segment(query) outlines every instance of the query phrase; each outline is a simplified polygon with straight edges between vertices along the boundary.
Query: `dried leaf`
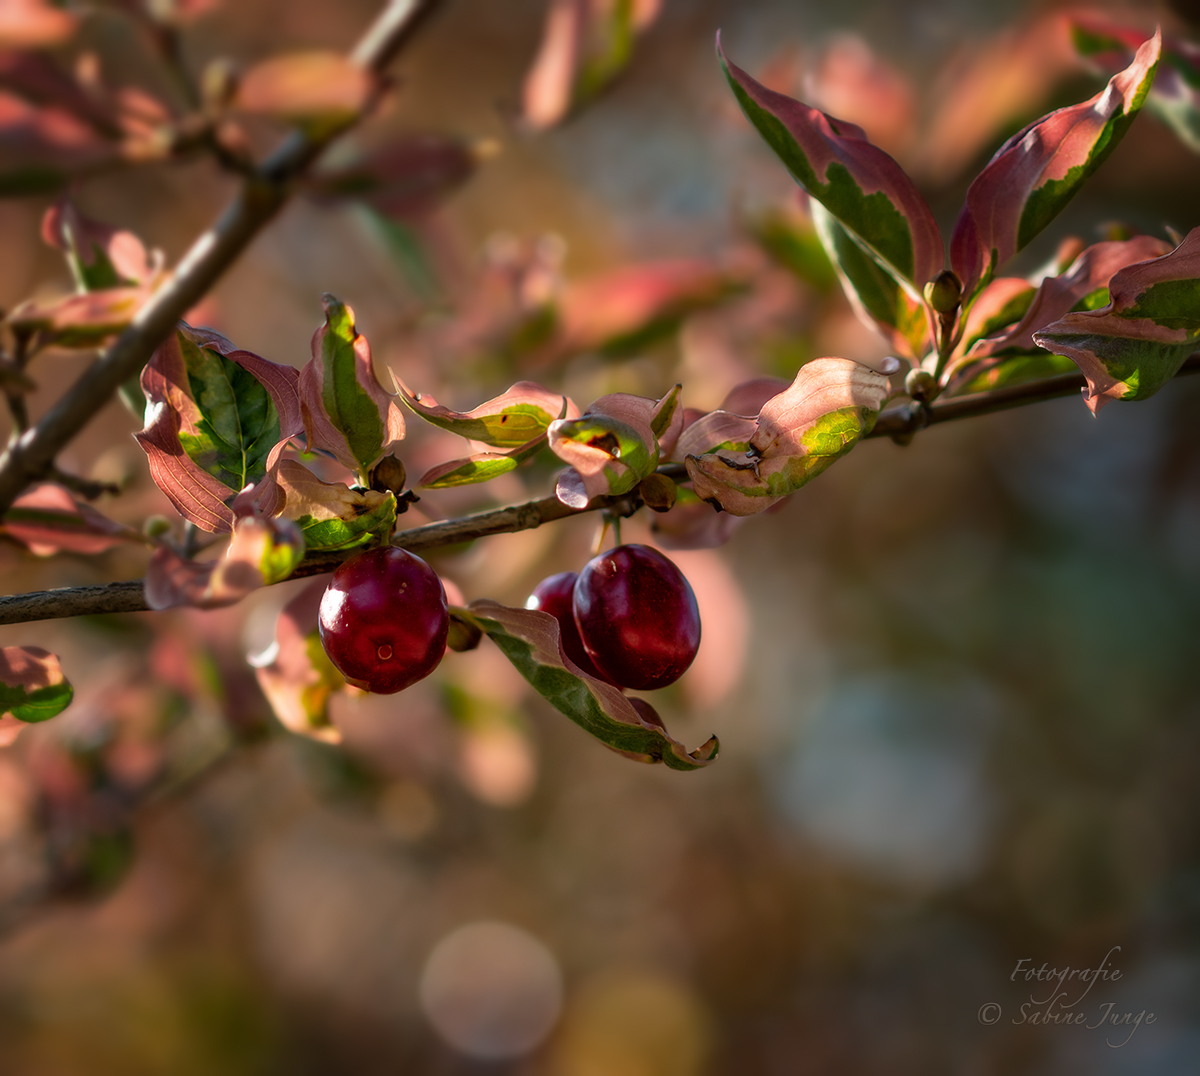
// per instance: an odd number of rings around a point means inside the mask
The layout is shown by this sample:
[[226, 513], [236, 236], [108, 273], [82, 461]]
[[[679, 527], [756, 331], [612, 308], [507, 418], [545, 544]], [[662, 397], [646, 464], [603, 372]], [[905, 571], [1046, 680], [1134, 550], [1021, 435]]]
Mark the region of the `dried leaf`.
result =
[[167, 547], [160, 547], [151, 557], [145, 581], [145, 598], [150, 609], [159, 610], [186, 605], [206, 610], [234, 604], [256, 589], [281, 581], [289, 576], [304, 556], [305, 542], [299, 527], [288, 519], [266, 519], [244, 516], [234, 522], [230, 543], [219, 559], [202, 562], [186, 559]]
[[968, 299], [1004, 264], [1048, 225], [1120, 141], [1145, 100], [1158, 65], [1160, 38], [1158, 34], [1139, 49], [1133, 63], [1110, 80], [1106, 89], [1089, 100], [1048, 114], [1014, 135], [998, 151], [970, 187], [951, 241], [951, 264], [963, 284], [963, 296]]
[[405, 435], [404, 415], [396, 397], [385, 391], [379, 382], [366, 338], [357, 332], [352, 309], [327, 293], [322, 299], [326, 321], [312, 336], [312, 358], [299, 374], [300, 404], [309, 451], [322, 450], [331, 453], [338, 461], [365, 479], [372, 465]]
[[58, 657], [39, 647], [14, 647], [0, 647], [0, 714], [8, 715], [23, 723], [37, 723], [54, 717], [69, 705], [73, 696], [73, 688], [63, 675]]
[[692, 753], [668, 734], [661, 724], [645, 720], [617, 687], [584, 674], [562, 651], [557, 619], [541, 611], [509, 608], [489, 600], [471, 602], [469, 609], [481, 627], [528, 682], [557, 709], [613, 750], [640, 761], [662, 762], [672, 769], [689, 770], [700, 768], [716, 759], [719, 745], [714, 736]]

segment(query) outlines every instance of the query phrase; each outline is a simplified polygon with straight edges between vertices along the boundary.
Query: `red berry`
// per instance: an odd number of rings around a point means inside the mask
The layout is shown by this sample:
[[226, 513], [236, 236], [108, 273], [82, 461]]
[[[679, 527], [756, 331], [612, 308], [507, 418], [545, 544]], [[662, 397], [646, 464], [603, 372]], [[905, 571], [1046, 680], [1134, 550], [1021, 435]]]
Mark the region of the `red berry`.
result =
[[361, 553], [346, 561], [336, 570], [319, 606], [320, 638], [333, 665], [354, 685], [379, 694], [395, 693], [425, 677], [439, 664], [446, 647], [449, 621], [446, 597], [439, 577], [422, 559], [398, 547], [383, 547]]
[[568, 658], [589, 676], [607, 680], [595, 666], [585, 651], [573, 615], [573, 592], [578, 573], [564, 572], [547, 578], [537, 585], [525, 603], [526, 609], [540, 610], [554, 616], [559, 623], [562, 648]]
[[591, 560], [579, 575], [573, 594], [573, 613], [585, 651], [605, 677], [626, 688], [648, 690], [663, 687], [677, 680], [695, 659], [701, 636], [699, 611], [690, 585], [676, 566], [659, 552], [642, 545], [621, 545]]

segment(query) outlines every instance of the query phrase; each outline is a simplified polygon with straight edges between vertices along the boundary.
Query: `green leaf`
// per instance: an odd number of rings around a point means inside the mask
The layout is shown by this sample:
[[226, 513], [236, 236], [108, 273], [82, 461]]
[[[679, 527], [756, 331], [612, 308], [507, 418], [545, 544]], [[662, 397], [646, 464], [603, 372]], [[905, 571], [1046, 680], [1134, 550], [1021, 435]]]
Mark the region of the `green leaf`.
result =
[[714, 761], [720, 746], [715, 736], [691, 753], [661, 727], [646, 721], [617, 687], [586, 675], [562, 653], [558, 624], [554, 617], [541, 611], [509, 608], [490, 601], [475, 601], [469, 608], [479, 625], [536, 691], [566, 716], [610, 748], [642, 762], [663, 762], [671, 769], [695, 770]]
[[972, 375], [968, 381], [947, 390], [947, 397], [988, 391], [1047, 378], [1076, 370], [1076, 364], [1068, 358], [1041, 350], [1029, 353], [996, 357], [982, 369]]
[[63, 675], [58, 658], [44, 649], [36, 647], [0, 647], [0, 715], [9, 714], [21, 722], [36, 723], [50, 719], [66, 708], [73, 699], [73, 688]]
[[546, 436], [542, 435], [511, 453], [479, 453], [463, 459], [453, 460], [435, 467], [426, 472], [416, 484], [421, 487], [435, 489], [449, 488], [485, 482], [510, 472], [537, 455], [547, 444]]
[[1084, 373], [1089, 385], [1084, 399], [1095, 413], [1112, 399], [1140, 400], [1152, 395], [1175, 374], [1188, 355], [1200, 346], [1200, 228], [1196, 228], [1171, 252], [1159, 258], [1130, 265], [1113, 276], [1109, 285], [1112, 300], [1102, 309], [1071, 312], [1032, 335], [1036, 344], [1073, 360]]
[[375, 542], [389, 534], [395, 525], [397, 504], [393, 492], [351, 489], [343, 483], [325, 483], [297, 460], [283, 459], [278, 465], [274, 475], [285, 497], [282, 514], [300, 527], [309, 551], [344, 550]]
[[397, 379], [401, 397], [411, 410], [433, 425], [472, 440], [503, 449], [522, 449], [544, 435], [551, 423], [558, 419], [574, 418], [579, 415], [578, 408], [566, 396], [549, 391], [536, 382], [526, 381], [517, 382], [501, 395], [485, 402], [469, 412], [462, 413], [441, 405], [431, 396], [414, 392]]
[[327, 322], [313, 334], [311, 360], [299, 374], [299, 392], [309, 450], [326, 450], [351, 470], [365, 476], [373, 464], [395, 443], [405, 436], [404, 414], [394, 396], [383, 389], [376, 375], [368, 341], [357, 332], [352, 309], [327, 293], [322, 299]]
[[930, 323], [924, 303], [913, 298], [893, 275], [868, 253], [854, 239], [820, 203], [813, 202], [814, 224], [846, 293], [861, 320], [882, 333], [897, 352], [918, 363], [933, 342]]

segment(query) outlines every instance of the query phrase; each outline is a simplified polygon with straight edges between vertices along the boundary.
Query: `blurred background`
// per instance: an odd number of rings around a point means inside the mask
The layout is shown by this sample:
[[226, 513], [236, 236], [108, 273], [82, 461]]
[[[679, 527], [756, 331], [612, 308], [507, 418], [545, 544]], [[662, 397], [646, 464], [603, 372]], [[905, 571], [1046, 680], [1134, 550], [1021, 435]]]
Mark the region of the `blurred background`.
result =
[[[693, 1076], [704, 1074], [1180, 1074], [1200, 1055], [1200, 495], [1199, 385], [1184, 378], [1145, 403], [1111, 406], [1097, 420], [1074, 398], [927, 430], [907, 447], [871, 440], [775, 512], [746, 521], [723, 546], [671, 552], [698, 592], [706, 635], [695, 667], [652, 701], [689, 749], [718, 734], [720, 761], [694, 774], [632, 763], [610, 752], [537, 698], [487, 641], [398, 696], [334, 700], [340, 747], [292, 735], [277, 725], [245, 659], [271, 643], [276, 613], [305, 583], [277, 585], [228, 610], [97, 617], [0, 628], [0, 643], [53, 650], [77, 689], [73, 707], [0, 751], [0, 1072], [16, 1076], [381, 1073]], [[413, 135], [462, 138], [480, 164], [458, 190], [383, 213], [324, 199], [295, 199], [192, 317], [272, 361], [303, 365], [326, 291], [351, 304], [376, 354], [412, 387], [466, 410], [525, 376], [569, 393], [581, 406], [610, 390], [658, 396], [680, 379], [688, 406], [715, 409], [735, 383], [831, 353], [874, 362], [886, 348], [849, 310], [806, 230], [787, 175], [737, 112], [712, 53], [717, 28], [731, 59], [770, 84], [860, 123], [918, 179], [947, 235], [970, 178], [1004, 137], [1046, 110], [1093, 94], [1103, 82], [1078, 63], [1052, 6], [927, 3], [664, 0], [619, 80], [567, 121], [538, 124], [523, 89], [543, 37], [543, 0], [445, 0], [397, 64], [394, 99], [333, 158]], [[1199, 225], [1200, 159], [1148, 114], [1017, 268], [1030, 273], [1068, 233], [1093, 242], [1122, 227], [1162, 234]], [[173, 265], [229, 198], [236, 180], [198, 160], [97, 176], [72, 191], [84, 213], [134, 231]], [[222, 56], [244, 66], [288, 48], [350, 47], [377, 5], [260, 1], [203, 5], [181, 36], [193, 71]], [[542, 577], [586, 562], [597, 520], [581, 518], [440, 553], [430, 561], [465, 596], [519, 604]], [[127, 489], [99, 507], [132, 524], [168, 509], [130, 435], [140, 424], [114, 402], [59, 462]], [[46, 194], [0, 201], [0, 307], [71, 286], [61, 256], [39, 239]], [[6, 539], [0, 557], [6, 592], [138, 578], [142, 552], [40, 558]], [[118, 12], [100, 10], [80, 31], [109, 78], [171, 92], [144, 43]], [[1107, 955], [1109, 972], [1077, 1005], [1084, 1026], [1019, 1022], [1055, 984], [1013, 980], [1014, 967], [1096, 968]], [[553, 460], [474, 489], [423, 493], [414, 523], [546, 494]], [[402, 454], [411, 476], [462, 451], [461, 441], [411, 420]], [[48, 398], [89, 356], [55, 351], [30, 368]], [[1112, 17], [1188, 35], [1187, 11], [1145, 6]], [[679, 544], [670, 519], [627, 522], [624, 540]], [[1139, 1027], [1094, 1027], [1105, 1013], [1147, 1013]]]

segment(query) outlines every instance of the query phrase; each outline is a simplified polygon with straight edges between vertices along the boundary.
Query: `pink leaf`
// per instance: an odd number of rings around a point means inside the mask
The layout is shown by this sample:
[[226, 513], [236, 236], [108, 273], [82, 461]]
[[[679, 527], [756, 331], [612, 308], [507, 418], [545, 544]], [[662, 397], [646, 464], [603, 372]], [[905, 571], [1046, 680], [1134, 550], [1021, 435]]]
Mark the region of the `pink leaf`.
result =
[[412, 392], [399, 378], [394, 378], [403, 400], [415, 412], [432, 424], [472, 440], [500, 448], [517, 449], [543, 435], [553, 420], [578, 418], [580, 413], [576, 405], [564, 395], [555, 393], [532, 381], [517, 382], [504, 393], [467, 412], [458, 412], [440, 404], [431, 395]]
[[970, 186], [951, 241], [951, 264], [963, 284], [966, 299], [1000, 267], [1033, 239], [1065, 206], [1082, 183], [1117, 145], [1148, 93], [1158, 62], [1161, 40], [1158, 34], [1140, 48], [1132, 64], [1111, 79], [1105, 90], [1085, 102], [1052, 112], [1010, 138]]
[[78, 261], [81, 271], [91, 269], [104, 259], [118, 277], [111, 284], [138, 285], [151, 283], [163, 269], [161, 251], [153, 258], [137, 236], [131, 232], [101, 223], [84, 216], [65, 195], [45, 212], [42, 222], [42, 236], [45, 242]]
[[95, 348], [127, 327], [150, 296], [150, 288], [138, 286], [109, 288], [72, 295], [48, 302], [26, 301], [11, 312], [7, 320], [9, 324], [24, 331], [38, 331], [44, 334], [47, 342], [63, 348]]
[[304, 540], [299, 528], [292, 521], [284, 519], [267, 520], [246, 516], [235, 521], [230, 544], [219, 559], [201, 562], [185, 559], [167, 547], [159, 548], [151, 558], [145, 581], [145, 600], [151, 609], [160, 610], [183, 605], [208, 609], [234, 604], [256, 589], [288, 577], [304, 555]]
[[917, 290], [943, 268], [945, 256], [942, 239], [931, 211], [910, 178], [887, 153], [868, 142], [862, 129], [767, 88], [725, 58], [718, 35], [717, 52], [730, 84], [746, 116], [781, 159], [801, 187], [880, 262], [894, 278]]
[[250, 658], [251, 665], [255, 665], [258, 682], [281, 723], [292, 732], [334, 743], [340, 742], [341, 735], [329, 722], [328, 704], [331, 694], [344, 688], [345, 682], [324, 653], [318, 634], [318, 610], [327, 585], [324, 580], [315, 580], [281, 609], [276, 625], [274, 644], [264, 653]]
[[376, 81], [366, 69], [352, 62], [342, 53], [330, 51], [311, 51], [286, 54], [260, 62], [245, 72], [239, 83], [235, 103], [243, 111], [266, 114], [285, 121], [302, 122], [316, 119], [343, 122], [356, 116], [366, 107], [376, 90]]
[[353, 310], [328, 293], [322, 298], [326, 321], [313, 335], [311, 346], [312, 358], [299, 374], [301, 410], [309, 451], [326, 450], [351, 471], [365, 473], [392, 445], [405, 437], [404, 413], [396, 397], [385, 391], [378, 379], [367, 339], [357, 332]]
[[75, 501], [63, 487], [51, 484], [41, 484], [30, 489], [17, 498], [4, 518], [4, 528], [10, 536], [20, 541], [38, 556], [48, 556], [60, 551], [87, 554], [101, 553], [124, 541], [143, 542], [143, 535], [106, 517], [89, 505]]
[[42, 0], [1, 0], [0, 5], [0, 49], [32, 49], [52, 47], [63, 43], [72, 37], [78, 28], [78, 18]]

